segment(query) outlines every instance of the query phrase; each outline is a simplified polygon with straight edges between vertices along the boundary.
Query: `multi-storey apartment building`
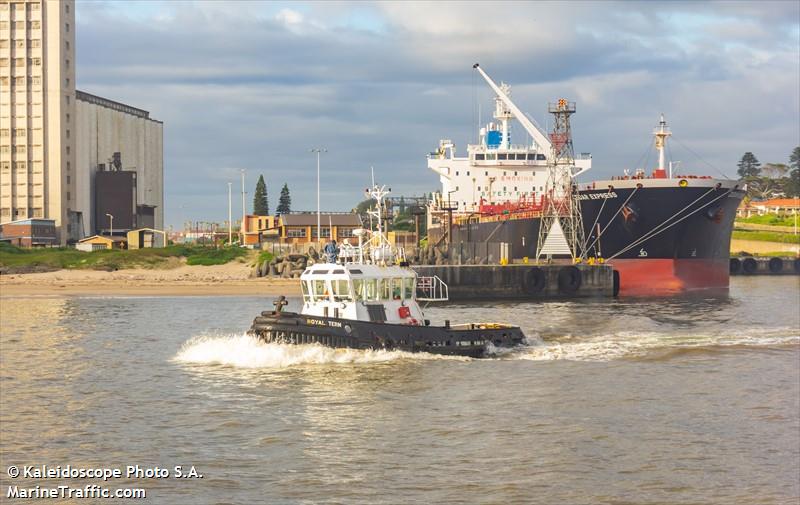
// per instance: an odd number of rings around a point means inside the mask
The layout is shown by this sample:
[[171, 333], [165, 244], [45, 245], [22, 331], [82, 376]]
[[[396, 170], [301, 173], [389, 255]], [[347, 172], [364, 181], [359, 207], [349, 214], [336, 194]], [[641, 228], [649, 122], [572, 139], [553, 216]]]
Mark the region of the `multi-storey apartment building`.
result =
[[75, 145], [75, 71], [74, 0], [0, 0], [0, 223], [28, 218], [51, 219], [55, 221], [60, 244], [78, 236], [82, 215], [76, 210]]

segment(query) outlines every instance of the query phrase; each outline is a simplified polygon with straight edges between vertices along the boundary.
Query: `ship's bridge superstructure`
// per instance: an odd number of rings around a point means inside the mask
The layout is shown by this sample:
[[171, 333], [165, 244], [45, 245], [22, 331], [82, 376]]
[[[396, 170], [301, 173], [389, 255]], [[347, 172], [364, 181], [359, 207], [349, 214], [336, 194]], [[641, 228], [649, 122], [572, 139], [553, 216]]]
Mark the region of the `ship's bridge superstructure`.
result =
[[[497, 85], [477, 64], [473, 67], [479, 72], [496, 94], [495, 99], [494, 121], [479, 129], [479, 143], [467, 145], [467, 157], [457, 157], [454, 141], [447, 139], [441, 140], [437, 150], [428, 154], [428, 168], [439, 174], [443, 193], [434, 196], [431, 211], [448, 210], [458, 214], [479, 212], [483, 204], [500, 205], [512, 202], [538, 202], [543, 197], [548, 174], [547, 169], [551, 152], [551, 142], [542, 129], [512, 103], [510, 86], [504, 83]], [[530, 140], [524, 144], [512, 144], [510, 121], [515, 118], [523, 127]], [[591, 169], [591, 155], [583, 153], [575, 158], [575, 175]]]

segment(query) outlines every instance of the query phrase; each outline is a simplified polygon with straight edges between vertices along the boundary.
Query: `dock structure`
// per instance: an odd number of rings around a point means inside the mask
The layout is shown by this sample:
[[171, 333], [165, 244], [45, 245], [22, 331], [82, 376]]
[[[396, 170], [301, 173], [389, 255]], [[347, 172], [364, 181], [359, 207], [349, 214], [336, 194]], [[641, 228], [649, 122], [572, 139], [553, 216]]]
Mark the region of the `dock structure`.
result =
[[730, 275], [800, 275], [800, 257], [758, 257], [747, 256], [743, 257], [730, 257]]
[[611, 298], [617, 294], [619, 283], [618, 278], [610, 265], [562, 264], [528, 265], [523, 264], [511, 264], [507, 265], [418, 265], [412, 266], [419, 276], [437, 276], [449, 286], [450, 301], [459, 301], [495, 299], [534, 299], [539, 300], [561, 298]]

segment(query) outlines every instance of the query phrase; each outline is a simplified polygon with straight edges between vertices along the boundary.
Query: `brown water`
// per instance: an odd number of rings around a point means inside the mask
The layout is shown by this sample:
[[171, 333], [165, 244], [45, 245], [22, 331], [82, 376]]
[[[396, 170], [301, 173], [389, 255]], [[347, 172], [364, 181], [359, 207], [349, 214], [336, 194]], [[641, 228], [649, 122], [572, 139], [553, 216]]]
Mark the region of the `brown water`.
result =
[[[0, 298], [0, 501], [5, 502], [9, 486], [57, 485], [61, 480], [9, 479], [7, 466], [39, 464], [103, 467], [195, 465], [203, 479], [120, 479], [103, 484], [110, 488], [143, 487], [149, 504], [234, 503], [677, 503], [798, 503], [800, 499], [800, 289], [798, 277], [733, 278], [730, 296], [673, 298], [668, 300], [626, 299], [609, 302], [514, 303], [429, 309], [433, 321], [496, 320], [519, 323], [530, 337], [529, 346], [485, 360], [449, 359], [399, 353], [370, 353], [260, 344], [243, 335], [254, 315], [271, 304], [265, 298]], [[81, 486], [97, 480], [71, 481]]]

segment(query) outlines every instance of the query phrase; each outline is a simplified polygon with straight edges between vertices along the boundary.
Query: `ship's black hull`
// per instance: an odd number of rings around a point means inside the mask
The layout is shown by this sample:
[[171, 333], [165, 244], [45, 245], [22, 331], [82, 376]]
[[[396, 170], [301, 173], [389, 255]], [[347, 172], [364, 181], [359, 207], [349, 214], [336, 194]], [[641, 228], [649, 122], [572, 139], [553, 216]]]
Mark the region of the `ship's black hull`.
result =
[[498, 348], [517, 346], [524, 342], [525, 338], [519, 327], [455, 327], [416, 326], [362, 321], [337, 318], [310, 316], [288, 312], [265, 312], [255, 319], [249, 333], [268, 343], [297, 344], [320, 344], [335, 348], [349, 348], [365, 350], [393, 350], [474, 357], [484, 357], [491, 345]]
[[[744, 194], [741, 190], [710, 187], [677, 187], [670, 187], [602, 189], [581, 191], [581, 211], [589, 256], [608, 258], [620, 275], [620, 290], [621, 294], [671, 292], [702, 288], [727, 288], [729, 281], [729, 257], [730, 241], [736, 210]], [[511, 257], [535, 257], [540, 222], [538, 218], [502, 219], [495, 222], [479, 222], [453, 226], [451, 242], [505, 242], [511, 244]]]

